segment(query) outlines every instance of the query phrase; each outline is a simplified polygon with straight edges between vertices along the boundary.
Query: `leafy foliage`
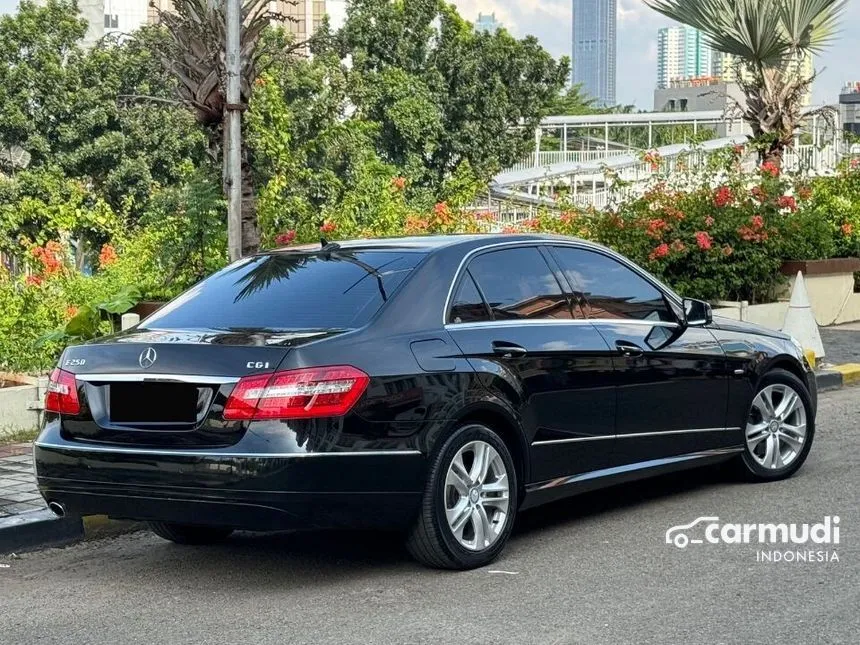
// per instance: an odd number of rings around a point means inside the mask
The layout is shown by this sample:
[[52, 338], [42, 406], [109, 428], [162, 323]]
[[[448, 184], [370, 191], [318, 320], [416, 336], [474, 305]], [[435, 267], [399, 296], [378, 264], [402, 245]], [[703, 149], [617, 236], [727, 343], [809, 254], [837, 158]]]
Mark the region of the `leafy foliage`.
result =
[[670, 18], [699, 29], [714, 49], [736, 57], [738, 82], [746, 96], [746, 103], [742, 108], [743, 119], [752, 127], [754, 137], [763, 147], [763, 159], [780, 164], [784, 148], [790, 146], [801, 119], [802, 101], [814, 78], [796, 72], [805, 55], [821, 52], [833, 39], [842, 13], [846, 5], [846, 0], [646, 0], [651, 7]]

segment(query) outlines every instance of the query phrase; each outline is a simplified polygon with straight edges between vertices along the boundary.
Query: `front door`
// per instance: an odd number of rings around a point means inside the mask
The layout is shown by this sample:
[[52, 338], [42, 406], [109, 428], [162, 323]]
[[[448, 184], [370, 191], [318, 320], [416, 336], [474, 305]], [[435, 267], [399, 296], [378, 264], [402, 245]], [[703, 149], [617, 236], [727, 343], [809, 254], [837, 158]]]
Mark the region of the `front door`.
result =
[[726, 357], [714, 337], [707, 328], [686, 327], [679, 320], [678, 305], [642, 274], [611, 256], [595, 250], [571, 247], [555, 247], [553, 251], [570, 283], [575, 284], [589, 318], [614, 353], [617, 395], [616, 433], [617, 437], [613, 465], [631, 464], [735, 445], [737, 432], [726, 428], [728, 385]]
[[531, 483], [600, 469], [608, 464], [614, 434], [615, 400], [611, 356], [606, 342], [564, 291], [539, 247], [519, 247], [484, 252], [471, 261], [457, 285], [447, 328], [463, 353], [484, 378], [488, 389], [502, 400], [513, 401], [530, 449]]

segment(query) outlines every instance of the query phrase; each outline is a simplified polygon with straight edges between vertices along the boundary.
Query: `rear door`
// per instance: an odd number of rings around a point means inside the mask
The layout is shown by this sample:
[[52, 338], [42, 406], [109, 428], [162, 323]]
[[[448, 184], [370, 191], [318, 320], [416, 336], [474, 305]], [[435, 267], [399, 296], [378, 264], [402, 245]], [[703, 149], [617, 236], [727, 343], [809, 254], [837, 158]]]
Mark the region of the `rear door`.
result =
[[520, 419], [530, 445], [532, 481], [537, 482], [598, 469], [608, 462], [613, 440], [615, 407], [611, 361], [606, 343], [565, 291], [542, 249], [537, 246], [517, 246], [481, 253], [472, 259], [456, 285], [447, 327], [462, 351], [479, 373], [486, 375], [487, 388], [499, 398], [511, 402]]
[[613, 351], [617, 388], [617, 453], [613, 460], [621, 464], [634, 463], [695, 452], [704, 449], [733, 445], [733, 433], [725, 430], [728, 386], [724, 353], [709, 329], [682, 326], [669, 298], [651, 281], [633, 268], [598, 250], [557, 245], [552, 251], [569, 281], [576, 286], [589, 318]]

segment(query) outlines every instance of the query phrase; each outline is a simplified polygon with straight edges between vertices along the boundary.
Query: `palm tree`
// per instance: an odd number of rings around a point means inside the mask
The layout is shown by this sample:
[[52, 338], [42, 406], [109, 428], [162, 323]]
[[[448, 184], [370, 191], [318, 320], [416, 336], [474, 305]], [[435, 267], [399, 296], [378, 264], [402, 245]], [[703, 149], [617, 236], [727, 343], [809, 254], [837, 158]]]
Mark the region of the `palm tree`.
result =
[[781, 165], [784, 149], [791, 145], [802, 118], [803, 100], [815, 77], [802, 75], [800, 63], [806, 56], [822, 51], [834, 38], [839, 18], [846, 4], [846, 0], [645, 0], [651, 7], [670, 18], [698, 29], [714, 49], [735, 57], [738, 82], [746, 97], [746, 105], [741, 106], [742, 117], [751, 128], [754, 140], [761, 145], [762, 160]]
[[[215, 158], [222, 157], [223, 124], [226, 106], [225, 29], [225, 0], [173, 0], [171, 9], [163, 11], [154, 4], [160, 22], [171, 36], [172, 46], [161, 52], [163, 66], [177, 81], [177, 89], [180, 101], [195, 114], [196, 118], [208, 130], [210, 154]], [[241, 105], [248, 106], [255, 82], [263, 70], [264, 59], [271, 63], [306, 47], [308, 43], [261, 39], [264, 30], [275, 21], [283, 21], [291, 18], [269, 11], [269, 0], [242, 0], [242, 24], [240, 36], [241, 58]], [[242, 143], [242, 256], [256, 252], [259, 246], [260, 236], [256, 214], [253, 178], [244, 137]], [[286, 0], [287, 4], [297, 5], [296, 0]]]

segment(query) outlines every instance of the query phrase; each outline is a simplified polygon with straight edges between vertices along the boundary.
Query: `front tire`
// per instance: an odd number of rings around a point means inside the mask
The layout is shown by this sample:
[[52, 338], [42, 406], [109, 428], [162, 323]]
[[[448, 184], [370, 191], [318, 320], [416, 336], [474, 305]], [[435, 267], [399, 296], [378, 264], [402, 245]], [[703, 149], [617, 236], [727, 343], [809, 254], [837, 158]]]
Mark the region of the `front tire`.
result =
[[815, 431], [815, 419], [810, 395], [805, 384], [792, 373], [778, 369], [764, 375], [752, 402], [745, 429], [745, 446], [738, 463], [745, 478], [754, 481], [775, 481], [789, 478], [803, 465], [810, 451]]
[[149, 522], [150, 528], [155, 534], [164, 539], [178, 544], [189, 545], [200, 545], [216, 543], [225, 540], [233, 531], [227, 528], [198, 526], [164, 522]]
[[512, 455], [504, 442], [491, 428], [478, 424], [469, 424], [460, 427], [450, 436], [436, 456], [431, 466], [420, 514], [408, 538], [407, 548], [413, 557], [424, 565], [437, 568], [466, 570], [487, 565], [501, 553], [512, 530], [518, 499], [518, 482]]

